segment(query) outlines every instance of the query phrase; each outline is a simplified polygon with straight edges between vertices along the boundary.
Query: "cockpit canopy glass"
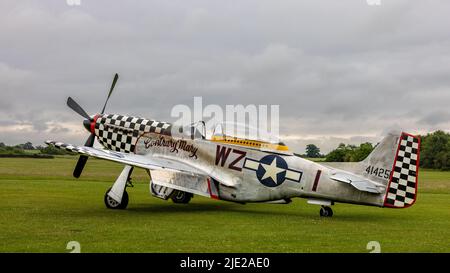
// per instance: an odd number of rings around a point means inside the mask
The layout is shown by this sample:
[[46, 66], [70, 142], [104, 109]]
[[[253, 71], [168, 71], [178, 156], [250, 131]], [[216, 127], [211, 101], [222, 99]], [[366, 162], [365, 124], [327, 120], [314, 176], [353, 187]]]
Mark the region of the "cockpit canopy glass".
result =
[[200, 122], [193, 123], [189, 125], [176, 127], [176, 129], [172, 131], [172, 136], [186, 137], [192, 139], [204, 139], [206, 138], [206, 134], [205, 123], [202, 121], [198, 121]]

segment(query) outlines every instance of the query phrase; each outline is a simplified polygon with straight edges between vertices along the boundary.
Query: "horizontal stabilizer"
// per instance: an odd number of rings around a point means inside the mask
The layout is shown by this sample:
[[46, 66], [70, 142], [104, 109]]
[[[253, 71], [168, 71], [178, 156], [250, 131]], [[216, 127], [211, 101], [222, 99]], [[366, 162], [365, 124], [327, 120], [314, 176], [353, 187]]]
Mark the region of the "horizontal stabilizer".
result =
[[351, 185], [358, 190], [361, 191], [378, 194], [382, 192], [378, 188], [373, 182], [364, 178], [349, 173], [339, 172], [338, 172], [331, 175], [330, 179], [340, 182], [345, 183], [347, 183]]

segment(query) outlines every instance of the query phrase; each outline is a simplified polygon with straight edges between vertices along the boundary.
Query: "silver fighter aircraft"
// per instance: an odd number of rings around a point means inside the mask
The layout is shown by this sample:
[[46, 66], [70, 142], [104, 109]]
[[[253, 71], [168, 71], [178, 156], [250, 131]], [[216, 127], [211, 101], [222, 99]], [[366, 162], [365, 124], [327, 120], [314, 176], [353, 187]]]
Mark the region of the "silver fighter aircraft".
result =
[[[169, 123], [136, 117], [113, 114], [104, 114], [107, 103], [118, 78], [116, 74], [103, 109], [99, 115], [89, 116], [70, 96], [67, 102], [68, 106], [85, 118], [83, 125], [91, 134], [83, 147], [52, 141], [45, 142], [56, 147], [80, 154], [73, 176], [79, 178], [89, 156], [121, 163], [124, 168], [112, 187], [105, 193], [104, 200], [107, 209], [126, 209], [128, 202], [128, 194], [126, 189], [134, 167], [146, 169], [150, 177], [150, 191], [153, 196], [166, 200], [171, 199], [176, 203], [188, 203], [195, 194], [215, 199], [241, 203], [253, 202], [282, 203], [288, 204], [294, 197], [306, 198], [310, 204], [321, 205], [320, 216], [331, 217], [333, 213], [331, 206], [337, 202], [392, 208], [405, 208], [414, 204], [417, 194], [420, 143], [419, 137], [405, 133], [390, 133], [378, 144], [374, 150], [364, 161], [352, 165], [343, 164], [339, 169], [309, 161], [296, 155], [283, 143], [272, 138], [263, 139], [243, 137], [228, 134], [223, 124], [216, 125], [211, 137], [206, 137], [205, 123], [201, 122], [185, 127], [177, 127]], [[104, 149], [93, 148], [95, 137]]]

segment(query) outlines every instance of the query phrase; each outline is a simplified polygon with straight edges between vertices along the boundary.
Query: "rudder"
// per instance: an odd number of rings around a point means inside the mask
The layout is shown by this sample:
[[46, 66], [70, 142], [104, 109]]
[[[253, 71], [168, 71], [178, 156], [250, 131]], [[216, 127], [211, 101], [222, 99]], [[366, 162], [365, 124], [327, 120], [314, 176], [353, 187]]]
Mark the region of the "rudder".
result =
[[400, 208], [405, 208], [411, 206], [415, 203], [417, 196], [418, 174], [420, 155], [420, 137], [411, 135], [406, 133], [402, 133], [398, 146], [397, 151], [385, 197], [384, 204], [385, 207]]

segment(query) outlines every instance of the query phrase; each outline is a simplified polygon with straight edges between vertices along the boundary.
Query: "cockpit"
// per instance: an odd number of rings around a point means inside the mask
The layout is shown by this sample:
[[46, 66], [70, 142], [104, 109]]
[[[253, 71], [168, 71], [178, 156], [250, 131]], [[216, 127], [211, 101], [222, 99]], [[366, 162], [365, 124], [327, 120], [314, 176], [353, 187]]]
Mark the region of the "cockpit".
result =
[[200, 121], [191, 124], [187, 126], [179, 127], [177, 127], [177, 129], [174, 133], [178, 133], [183, 136], [192, 139], [206, 139], [206, 128], [205, 123], [204, 121]]
[[178, 131], [185, 137], [192, 139], [207, 139], [214, 142], [218, 142], [243, 146], [250, 148], [260, 149], [264, 150], [289, 151], [289, 148], [277, 137], [273, 134], [261, 129], [250, 126], [237, 123], [226, 123], [228, 122], [219, 123], [212, 127], [213, 129], [212, 133], [207, 135], [206, 125], [204, 121], [199, 121], [186, 126], [180, 127]]

